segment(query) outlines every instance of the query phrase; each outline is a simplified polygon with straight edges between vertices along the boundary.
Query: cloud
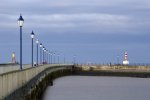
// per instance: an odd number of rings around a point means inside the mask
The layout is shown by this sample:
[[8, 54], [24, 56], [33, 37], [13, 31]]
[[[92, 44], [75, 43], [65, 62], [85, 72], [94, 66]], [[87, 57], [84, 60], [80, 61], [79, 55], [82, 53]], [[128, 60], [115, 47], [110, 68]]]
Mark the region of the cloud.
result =
[[[113, 26], [122, 26], [128, 22], [131, 19], [125, 16], [119, 15], [102, 14], [94, 13], [85, 13], [81, 14], [58, 14], [42, 15], [37, 15], [25, 16], [25, 22], [29, 28], [30, 27], [37, 25], [39, 26], [37, 27], [57, 27], [55, 28], [64, 27], [76, 27], [80, 26], [84, 27], [89, 26]], [[17, 16], [13, 16], [7, 17], [7, 15], [3, 15], [3, 18], [7, 18], [10, 22], [11, 23], [5, 23], [6, 20], [3, 20], [1, 24], [0, 23], [1, 28], [2, 26], [5, 27], [12, 26], [15, 24], [12, 22], [16, 21]]]
[[148, 26], [150, 25], [150, 17], [149, 19], [150, 14], [148, 14], [150, 8], [149, 7], [149, 1], [145, 0], [142, 1], [138, 0], [128, 1], [130, 0], [110, 0], [112, 1], [104, 0], [49, 0], [31, 0], [33, 1], [27, 0], [15, 0], [11, 2], [7, 0], [3, 0], [1, 4], [0, 5], [0, 13], [1, 11], [0, 18], [0, 22], [1, 20], [0, 27], [4, 29], [12, 28], [16, 28], [17, 19], [20, 13], [22, 13], [25, 20], [24, 28], [29, 30], [39, 28], [36, 30], [41, 29], [41, 31], [47, 30], [48, 32], [63, 33], [73, 33], [77, 32], [82, 33], [114, 33], [112, 34], [121, 33], [128, 33], [133, 34], [138, 33], [138, 34], [142, 32], [147, 33], [149, 30]]
[[38, 24], [38, 22], [47, 24], [56, 23], [56, 24], [59, 23], [57, 24], [66, 23], [70, 23], [81, 24], [79, 23], [83, 24], [94, 23], [99, 23], [103, 25], [118, 24], [120, 25], [122, 22], [122, 24], [127, 22], [130, 18], [126, 16], [118, 15], [105, 14], [95, 13], [84, 13], [80, 14], [57, 14], [43, 15], [39, 15], [27, 16], [27, 20], [32, 20], [33, 22], [37, 22]]

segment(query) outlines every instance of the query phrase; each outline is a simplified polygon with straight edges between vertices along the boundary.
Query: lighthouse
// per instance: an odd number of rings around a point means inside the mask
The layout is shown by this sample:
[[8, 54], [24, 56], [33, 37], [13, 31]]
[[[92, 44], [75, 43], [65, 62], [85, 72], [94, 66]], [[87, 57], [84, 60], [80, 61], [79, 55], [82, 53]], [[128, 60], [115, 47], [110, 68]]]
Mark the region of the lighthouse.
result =
[[16, 63], [15, 52], [13, 52], [12, 55], [12, 63]]
[[124, 55], [123, 65], [129, 65], [128, 57], [127, 50]]

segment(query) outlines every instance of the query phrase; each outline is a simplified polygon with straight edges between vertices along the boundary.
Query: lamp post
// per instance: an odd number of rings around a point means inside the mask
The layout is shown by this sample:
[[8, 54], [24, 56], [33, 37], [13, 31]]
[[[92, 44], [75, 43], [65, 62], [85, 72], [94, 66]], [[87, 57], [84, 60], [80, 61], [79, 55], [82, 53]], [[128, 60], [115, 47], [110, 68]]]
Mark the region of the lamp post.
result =
[[47, 60], [47, 65], [49, 63], [48, 56], [48, 50], [46, 50]]
[[38, 64], [38, 48], [39, 40], [37, 38], [36, 42], [37, 46], [37, 66]]
[[55, 51], [53, 54], [54, 62], [55, 65]]
[[40, 62], [42, 65], [42, 43], [40, 43]]
[[50, 54], [50, 59], [51, 57], [50, 63], [53, 64], [53, 55], [51, 51]]
[[31, 34], [32, 44], [32, 68], [33, 66], [33, 43], [34, 35], [33, 30]]
[[51, 55], [49, 51], [48, 55], [49, 53], [49, 64], [51, 64]]
[[59, 63], [59, 58], [60, 54], [59, 53], [57, 54], [58, 58], [58, 65]]
[[66, 63], [66, 59], [65, 54], [63, 59], [64, 65]]
[[45, 47], [43, 47], [43, 65], [44, 63], [44, 53]]
[[49, 64], [49, 54], [47, 49], [47, 64]]
[[119, 55], [117, 55], [117, 65], [119, 65]]
[[73, 63], [76, 64], [76, 55], [74, 55], [73, 58]]
[[47, 49], [45, 49], [45, 62], [47, 65]]
[[18, 20], [18, 24], [20, 28], [20, 68], [22, 71], [22, 29], [24, 21], [24, 20], [21, 14], [20, 15], [20, 16]]
[[46, 51], [46, 64], [48, 64], [48, 50], [46, 49], [45, 53]]
[[46, 65], [46, 47], [44, 50], [44, 62]]

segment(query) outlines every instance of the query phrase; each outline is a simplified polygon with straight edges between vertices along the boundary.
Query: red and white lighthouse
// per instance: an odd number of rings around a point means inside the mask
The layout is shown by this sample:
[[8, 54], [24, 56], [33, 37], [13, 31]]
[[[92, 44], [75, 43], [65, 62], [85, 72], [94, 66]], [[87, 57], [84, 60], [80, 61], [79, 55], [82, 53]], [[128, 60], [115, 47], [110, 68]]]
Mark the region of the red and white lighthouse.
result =
[[124, 55], [123, 65], [128, 65], [129, 63], [127, 51], [126, 51]]

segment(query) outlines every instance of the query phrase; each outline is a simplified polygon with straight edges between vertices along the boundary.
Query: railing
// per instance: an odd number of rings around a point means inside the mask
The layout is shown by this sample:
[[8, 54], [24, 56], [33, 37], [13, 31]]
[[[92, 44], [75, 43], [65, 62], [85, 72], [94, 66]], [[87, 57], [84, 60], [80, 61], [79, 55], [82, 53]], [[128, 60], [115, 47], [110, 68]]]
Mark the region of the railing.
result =
[[[0, 74], [7, 73], [8, 72], [20, 70], [20, 65], [16, 64], [0, 64]], [[23, 69], [31, 68], [31, 65], [25, 64], [24, 66], [23, 64]]]

